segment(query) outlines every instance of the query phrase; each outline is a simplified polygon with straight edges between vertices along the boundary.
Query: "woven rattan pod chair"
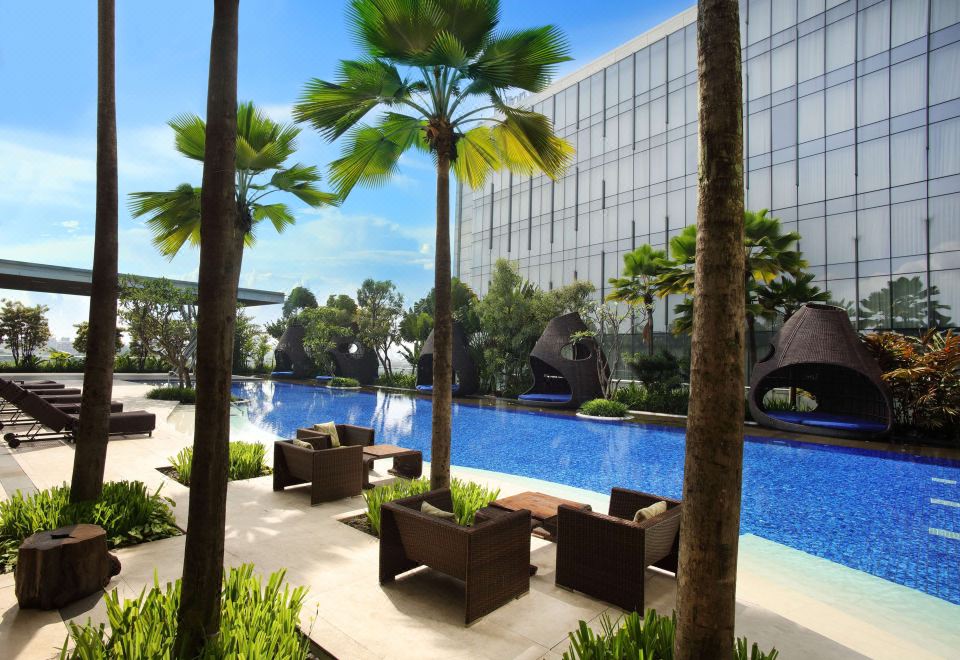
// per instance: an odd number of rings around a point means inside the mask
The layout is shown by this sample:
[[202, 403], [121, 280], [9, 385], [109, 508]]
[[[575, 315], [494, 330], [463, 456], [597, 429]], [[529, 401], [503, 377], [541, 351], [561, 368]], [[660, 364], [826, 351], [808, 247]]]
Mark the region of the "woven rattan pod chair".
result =
[[[477, 392], [479, 385], [479, 371], [470, 354], [465, 330], [461, 324], [455, 321], [453, 325], [452, 358], [454, 375], [453, 392], [455, 396], [467, 396]], [[417, 377], [416, 384], [416, 390], [430, 392], [433, 388], [433, 370], [434, 334], [432, 330], [424, 343], [417, 365], [416, 373]]]
[[[849, 438], [879, 437], [889, 433], [892, 423], [892, 399], [888, 388], [882, 379], [879, 366], [864, 346], [850, 323], [845, 309], [829, 305], [808, 303], [792, 316], [774, 337], [768, 354], [755, 365], [748, 402], [753, 419], [759, 424], [781, 430]], [[768, 410], [764, 407], [764, 396], [774, 388], [798, 388], [810, 393], [816, 401], [816, 410], [804, 412]]]
[[302, 378], [310, 376], [315, 368], [314, 364], [307, 354], [303, 344], [305, 333], [304, 327], [298, 323], [290, 323], [279, 340], [274, 352], [275, 368], [271, 375], [275, 377]]
[[372, 385], [378, 378], [378, 360], [375, 352], [362, 344], [354, 336], [344, 336], [336, 339], [334, 347], [328, 350], [328, 354], [332, 358], [334, 365], [334, 372], [336, 376], [356, 379], [363, 385]]
[[525, 404], [546, 407], [577, 408], [585, 402], [604, 396], [598, 372], [596, 351], [601, 349], [592, 341], [572, 341], [571, 336], [576, 333], [589, 330], [577, 312], [552, 318], [530, 354], [530, 364], [534, 379], [533, 387], [518, 397], [518, 401]]

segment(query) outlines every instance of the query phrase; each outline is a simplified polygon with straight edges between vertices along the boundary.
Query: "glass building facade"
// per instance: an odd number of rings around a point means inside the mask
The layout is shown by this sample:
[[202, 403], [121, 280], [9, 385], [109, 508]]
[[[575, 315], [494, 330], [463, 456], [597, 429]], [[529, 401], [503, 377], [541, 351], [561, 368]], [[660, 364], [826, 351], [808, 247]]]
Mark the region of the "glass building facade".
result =
[[[960, 0], [742, 0], [745, 207], [768, 210], [801, 236], [800, 247], [818, 284], [846, 307], [858, 328], [917, 328], [932, 320], [955, 326], [960, 315]], [[456, 200], [455, 273], [481, 295], [486, 292], [494, 262], [501, 257], [514, 261], [525, 278], [546, 290], [588, 278], [600, 296], [609, 291], [608, 279], [619, 275], [623, 254], [644, 243], [663, 249], [683, 227], [696, 222], [698, 143], [697, 131], [696, 10], [692, 8], [521, 102], [552, 119], [557, 132], [576, 147], [575, 161], [559, 180], [499, 173], [480, 190], [461, 187]], [[665, 332], [672, 322], [674, 299], [656, 308], [656, 331]]]

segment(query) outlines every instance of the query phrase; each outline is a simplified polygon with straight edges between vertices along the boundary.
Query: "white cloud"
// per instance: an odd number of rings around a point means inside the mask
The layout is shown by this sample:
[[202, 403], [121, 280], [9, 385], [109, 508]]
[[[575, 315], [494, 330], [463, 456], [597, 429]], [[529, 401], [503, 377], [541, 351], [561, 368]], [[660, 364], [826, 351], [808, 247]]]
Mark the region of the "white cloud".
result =
[[426, 243], [422, 243], [420, 247], [420, 250], [419, 250], [421, 254], [428, 254], [431, 252], [431, 248], [430, 244]]
[[80, 224], [79, 221], [73, 220], [67, 220], [69, 221], [64, 221], [58, 224], [66, 229], [72, 233], [78, 229]]

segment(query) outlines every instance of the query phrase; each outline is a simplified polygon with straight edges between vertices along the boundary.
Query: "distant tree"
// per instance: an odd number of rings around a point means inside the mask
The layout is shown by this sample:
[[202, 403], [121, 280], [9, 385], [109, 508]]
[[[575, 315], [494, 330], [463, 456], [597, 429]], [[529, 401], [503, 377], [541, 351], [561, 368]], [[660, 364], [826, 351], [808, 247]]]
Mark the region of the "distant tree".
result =
[[304, 327], [304, 348], [317, 367], [325, 374], [332, 373], [333, 364], [328, 352], [336, 346], [336, 341], [342, 337], [352, 335], [354, 330], [354, 315], [338, 307], [324, 306], [304, 309], [295, 317], [295, 321]]
[[43, 305], [27, 306], [20, 302], [2, 299], [3, 306], [0, 310], [0, 339], [9, 347], [15, 364], [18, 368], [24, 365], [33, 363], [35, 352], [45, 346], [52, 335], [50, 331], [46, 315], [50, 308]]
[[388, 280], [378, 281], [368, 278], [362, 284], [357, 293], [358, 310], [356, 315], [357, 335], [360, 341], [374, 350], [386, 376], [392, 375], [392, 366], [389, 356], [390, 349], [400, 341], [399, 324], [403, 314], [403, 298], [392, 281]]
[[318, 305], [316, 298], [310, 290], [301, 286], [296, 286], [291, 291], [283, 303], [282, 313], [284, 318], [288, 318], [294, 315], [300, 310], [310, 308], [316, 308]]
[[[73, 325], [76, 330], [72, 345], [75, 351], [80, 354], [86, 354], [88, 333], [89, 325], [87, 320]], [[118, 352], [123, 348], [122, 334], [125, 330], [119, 326], [116, 328], [115, 341], [115, 351]]]
[[271, 350], [270, 335], [263, 333], [259, 333], [254, 340], [254, 348], [253, 352], [254, 360], [254, 370], [259, 373], [265, 371], [265, 365], [266, 357]]
[[591, 345], [591, 352], [595, 362], [599, 381], [605, 398], [611, 398], [617, 382], [616, 374], [619, 368], [623, 366], [623, 353], [622, 346], [623, 338], [622, 327], [631, 312], [629, 306], [621, 306], [614, 302], [593, 302], [585, 308], [584, 320], [590, 329], [572, 334], [573, 341], [588, 341]]
[[654, 249], [647, 243], [630, 252], [625, 254], [623, 258], [624, 264], [621, 277], [608, 280], [614, 290], [607, 296], [607, 300], [625, 302], [639, 317], [639, 323], [643, 328], [642, 335], [647, 347], [647, 352], [651, 357], [654, 353], [653, 336], [653, 315], [656, 300], [662, 286], [660, 279], [670, 267], [664, 250]]
[[238, 307], [234, 332], [233, 355], [233, 368], [235, 373], [249, 368], [247, 364], [254, 361], [256, 343], [256, 339], [262, 332], [260, 326], [254, 323], [252, 317], [247, 314], [242, 307]]
[[585, 317], [593, 311], [594, 303], [592, 299], [596, 291], [595, 286], [588, 280], [579, 280], [570, 284], [542, 293], [541, 299], [542, 303], [539, 313], [545, 326], [548, 321], [557, 316], [569, 313], [578, 313], [581, 317]]
[[355, 314], [357, 310], [357, 303], [348, 294], [330, 294], [326, 302], [326, 306], [332, 308], [339, 309], [347, 313], [352, 318]]
[[278, 339], [282, 336], [286, 329], [288, 324], [288, 319], [284, 318], [280, 318], [273, 321], [266, 323], [264, 328], [269, 335], [274, 339]]

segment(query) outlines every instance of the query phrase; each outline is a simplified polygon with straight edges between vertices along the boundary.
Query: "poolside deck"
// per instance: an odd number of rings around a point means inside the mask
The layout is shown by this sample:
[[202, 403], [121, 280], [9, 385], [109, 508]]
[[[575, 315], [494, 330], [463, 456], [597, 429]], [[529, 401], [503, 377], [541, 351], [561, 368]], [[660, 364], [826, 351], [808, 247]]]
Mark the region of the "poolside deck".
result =
[[[227, 516], [226, 565], [254, 562], [261, 574], [286, 567], [289, 582], [310, 587], [302, 624], [314, 640], [338, 658], [557, 658], [567, 647], [566, 635], [581, 618], [595, 623], [604, 612], [615, 617], [620, 612], [599, 601], [554, 586], [555, 545], [532, 538], [532, 560], [539, 568], [528, 593], [467, 628], [462, 625], [462, 589], [458, 583], [428, 570], [417, 571], [382, 589], [377, 580], [377, 540], [338, 521], [364, 507], [360, 496], [311, 508], [306, 494], [293, 488], [274, 494], [270, 477], [230, 483]], [[737, 631], [764, 647], [777, 646], [783, 658], [911, 657], [922, 658], [949, 657], [960, 645], [960, 607], [750, 535], [741, 538]], [[154, 470], [193, 439], [190, 408], [142, 398], [147, 386], [118, 381], [114, 398], [123, 400], [127, 409], [147, 408], [158, 414], [158, 427], [153, 437], [112, 440], [106, 470], [107, 479], [139, 479], [176, 500], [178, 523], [185, 528], [189, 490]], [[54, 656], [66, 637], [65, 620], [103, 619], [103, 607], [96, 596], [58, 612], [18, 611], [13, 592], [13, 575], [0, 575], [0, 633], [6, 658], [46, 658]], [[0, 493], [31, 485], [41, 489], [70, 480], [73, 448], [53, 441], [12, 451], [0, 447]], [[118, 550], [124, 568], [108, 587], [130, 597], [152, 583], [155, 571], [162, 583], [180, 576], [184, 536]], [[494, 485], [507, 495], [532, 488], [591, 503], [595, 509], [607, 509], [605, 496], [569, 487], [484, 471], [454, 468], [454, 475]], [[668, 613], [675, 605], [676, 583], [672, 576], [649, 569], [647, 605]], [[239, 418], [233, 438], [271, 440]]]

